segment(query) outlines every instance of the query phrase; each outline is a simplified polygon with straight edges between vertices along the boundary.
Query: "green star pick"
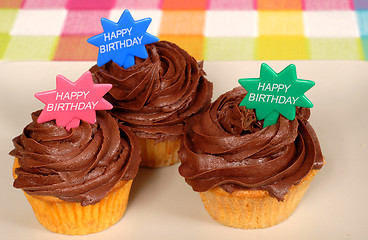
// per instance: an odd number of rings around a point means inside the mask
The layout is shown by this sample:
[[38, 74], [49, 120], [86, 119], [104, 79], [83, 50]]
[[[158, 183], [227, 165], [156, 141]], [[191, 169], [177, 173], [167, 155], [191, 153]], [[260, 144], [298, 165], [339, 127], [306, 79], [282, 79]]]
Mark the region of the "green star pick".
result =
[[311, 101], [303, 94], [316, 84], [314, 82], [309, 80], [297, 79], [295, 64], [291, 64], [284, 69], [279, 73], [277, 73], [264, 62], [261, 66], [260, 74], [260, 78], [249, 78], [239, 79], [239, 84], [248, 92], [245, 97], [239, 105], [244, 106], [248, 109], [255, 109], [256, 116], [259, 121], [264, 119], [263, 128], [277, 123], [280, 113], [286, 118], [290, 120], [295, 120], [296, 106], [301, 107], [310, 108], [314, 107]]

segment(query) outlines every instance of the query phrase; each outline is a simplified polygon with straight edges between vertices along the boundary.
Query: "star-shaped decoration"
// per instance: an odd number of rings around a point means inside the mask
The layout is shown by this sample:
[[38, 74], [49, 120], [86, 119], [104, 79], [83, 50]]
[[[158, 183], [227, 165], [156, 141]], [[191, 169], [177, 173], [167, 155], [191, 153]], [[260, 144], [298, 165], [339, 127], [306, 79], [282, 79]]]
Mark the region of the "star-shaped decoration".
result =
[[117, 23], [104, 18], [101, 19], [101, 24], [103, 28], [104, 32], [88, 39], [87, 42], [100, 48], [97, 61], [97, 66], [102, 66], [111, 60], [121, 67], [128, 68], [135, 64], [134, 56], [145, 59], [149, 56], [148, 55], [145, 45], [159, 41], [158, 38], [146, 32], [148, 27], [152, 20], [150, 17], [135, 21], [129, 11], [125, 10]]
[[37, 93], [34, 96], [46, 105], [45, 106], [37, 120], [40, 123], [46, 122], [55, 119], [58, 126], [66, 127], [68, 131], [72, 128], [79, 126], [81, 119], [92, 124], [96, 122], [96, 110], [107, 110], [112, 109], [113, 106], [102, 97], [112, 88], [112, 84], [94, 84], [92, 78], [91, 72], [87, 71], [75, 82], [70, 81], [62, 75], [58, 75], [56, 78], [56, 89], [54, 90]]
[[275, 124], [281, 114], [286, 118], [294, 121], [296, 113], [296, 106], [308, 108], [312, 108], [313, 106], [312, 102], [303, 94], [316, 84], [313, 81], [300, 79], [297, 78], [295, 65], [291, 64], [284, 69], [279, 73], [277, 73], [264, 62], [261, 66], [260, 74], [260, 78], [251, 78], [239, 79], [239, 83], [247, 92], [246, 96], [239, 105], [244, 106], [248, 109], [255, 109], [257, 120], [264, 120], [263, 128]]

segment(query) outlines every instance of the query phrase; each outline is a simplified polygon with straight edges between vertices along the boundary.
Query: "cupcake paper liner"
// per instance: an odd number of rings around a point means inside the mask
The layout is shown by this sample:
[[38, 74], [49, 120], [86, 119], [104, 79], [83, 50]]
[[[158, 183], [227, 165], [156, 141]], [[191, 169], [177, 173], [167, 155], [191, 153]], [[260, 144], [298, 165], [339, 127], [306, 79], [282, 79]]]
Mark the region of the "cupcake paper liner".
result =
[[128, 181], [121, 181], [113, 191], [108, 194], [102, 201], [94, 205], [82, 206], [78, 203], [63, 201], [54, 197], [32, 196], [25, 193], [26, 196], [39, 222], [46, 228], [51, 231], [58, 233], [72, 235], [83, 235], [98, 232], [108, 228], [113, 225], [121, 219], [125, 212], [132, 181], [132, 180]]
[[141, 150], [141, 161], [140, 166], [154, 168], [169, 166], [179, 162], [178, 153], [180, 146], [180, 140], [168, 140], [160, 142], [156, 142], [154, 139], [145, 139], [141, 138], [139, 139]]
[[205, 192], [201, 192], [200, 195], [207, 211], [212, 218], [224, 225], [237, 228], [252, 229], [266, 228], [277, 224], [285, 220], [293, 213], [316, 174], [319, 170], [312, 170], [300, 183], [291, 187], [285, 197], [283, 202], [279, 201], [275, 198], [270, 196], [267, 191], [257, 190], [237, 190], [232, 193], [228, 193], [219, 187], [214, 188]]

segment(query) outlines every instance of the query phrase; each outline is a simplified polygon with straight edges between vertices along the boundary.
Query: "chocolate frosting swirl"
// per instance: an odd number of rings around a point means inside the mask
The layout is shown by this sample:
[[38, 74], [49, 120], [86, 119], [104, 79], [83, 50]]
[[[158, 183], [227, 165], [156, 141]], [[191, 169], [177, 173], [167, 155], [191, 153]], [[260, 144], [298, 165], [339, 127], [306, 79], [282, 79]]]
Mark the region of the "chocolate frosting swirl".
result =
[[276, 124], [262, 129], [262, 121], [256, 120], [255, 112], [238, 105], [247, 93], [241, 86], [222, 95], [200, 114], [194, 116], [188, 120], [185, 129], [184, 139], [179, 154], [181, 161], [179, 171], [189, 185], [196, 191], [203, 192], [220, 185], [227, 193], [239, 189], [265, 190], [281, 202], [291, 186], [298, 183], [313, 169], [320, 169], [324, 163], [319, 143], [315, 133], [308, 120], [310, 113], [309, 109], [303, 108], [297, 108], [296, 120], [291, 121], [281, 116]]
[[37, 195], [54, 196], [65, 201], [80, 202], [82, 206], [94, 204], [102, 200], [120, 180], [131, 180], [136, 176], [140, 161], [140, 152], [139, 145], [134, 135], [127, 127], [117, 124], [116, 120], [104, 111], [97, 111], [97, 120], [95, 124], [90, 124], [81, 120], [80, 126], [67, 131], [65, 128], [56, 126], [55, 121], [43, 123], [37, 123], [37, 119], [41, 111], [32, 113], [32, 122], [24, 128], [23, 134], [13, 139], [14, 149], [9, 154], [18, 158], [20, 167], [15, 170], [17, 177], [14, 183], [14, 187], [22, 189], [30, 195]]
[[205, 73], [202, 68], [203, 62], [199, 63], [185, 51], [173, 43], [162, 41], [151, 44], [145, 46], [149, 55], [147, 59], [136, 58], [136, 64], [128, 69], [121, 68], [114, 62], [110, 62], [101, 67], [93, 66], [90, 70], [96, 83], [109, 83], [114, 86], [105, 97], [114, 107], [111, 112], [113, 116], [132, 128], [138, 137], [147, 138], [176, 138], [183, 134], [184, 120], [209, 105], [212, 97], [212, 84], [204, 77]]

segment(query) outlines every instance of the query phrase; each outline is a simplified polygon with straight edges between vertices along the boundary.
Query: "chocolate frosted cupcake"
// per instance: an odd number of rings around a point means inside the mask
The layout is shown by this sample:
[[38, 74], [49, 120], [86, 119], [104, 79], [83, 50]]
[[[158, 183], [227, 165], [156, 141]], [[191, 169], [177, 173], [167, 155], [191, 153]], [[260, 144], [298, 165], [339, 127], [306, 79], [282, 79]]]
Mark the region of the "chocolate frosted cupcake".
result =
[[189, 119], [185, 128], [184, 140], [180, 151], [181, 165], [178, 170], [193, 190], [199, 192], [207, 210], [214, 219], [225, 225], [247, 229], [268, 227], [281, 222], [286, 219], [292, 214], [313, 178], [323, 164], [323, 159], [319, 143], [315, 133], [308, 121], [310, 111], [306, 108], [298, 108], [295, 120], [291, 121], [281, 116], [276, 124], [262, 129], [262, 122], [258, 121], [253, 110], [249, 110], [239, 104], [247, 93], [241, 86], [222, 95], [203, 112]]
[[111, 111], [112, 115], [132, 129], [139, 139], [141, 148], [142, 166], [153, 167], [167, 166], [178, 162], [177, 152], [179, 148], [185, 120], [210, 104], [210, 100], [212, 96], [212, 83], [207, 81], [201, 63], [199, 63], [185, 51], [173, 43], [162, 41], [146, 45], [149, 58], [145, 59], [136, 58], [136, 64], [128, 69], [124, 69], [113, 62], [109, 62], [101, 67], [95, 66], [90, 69], [95, 83], [111, 83], [113, 87], [105, 98], [115, 106]]
[[92, 124], [82, 121], [79, 127], [73, 128], [69, 131], [62, 127], [56, 126], [55, 121], [43, 123], [37, 123], [37, 119], [41, 111], [32, 113], [32, 122], [26, 126], [22, 134], [13, 139], [15, 149], [9, 153], [15, 157], [13, 173], [15, 178], [14, 187], [22, 189], [31, 205], [39, 222], [48, 229], [55, 232], [74, 235], [87, 234], [100, 231], [109, 227], [118, 221], [123, 215], [125, 211], [132, 181], [138, 171], [140, 160], [138, 143], [134, 135], [127, 127], [120, 125], [106, 111], [98, 111], [96, 124]]

